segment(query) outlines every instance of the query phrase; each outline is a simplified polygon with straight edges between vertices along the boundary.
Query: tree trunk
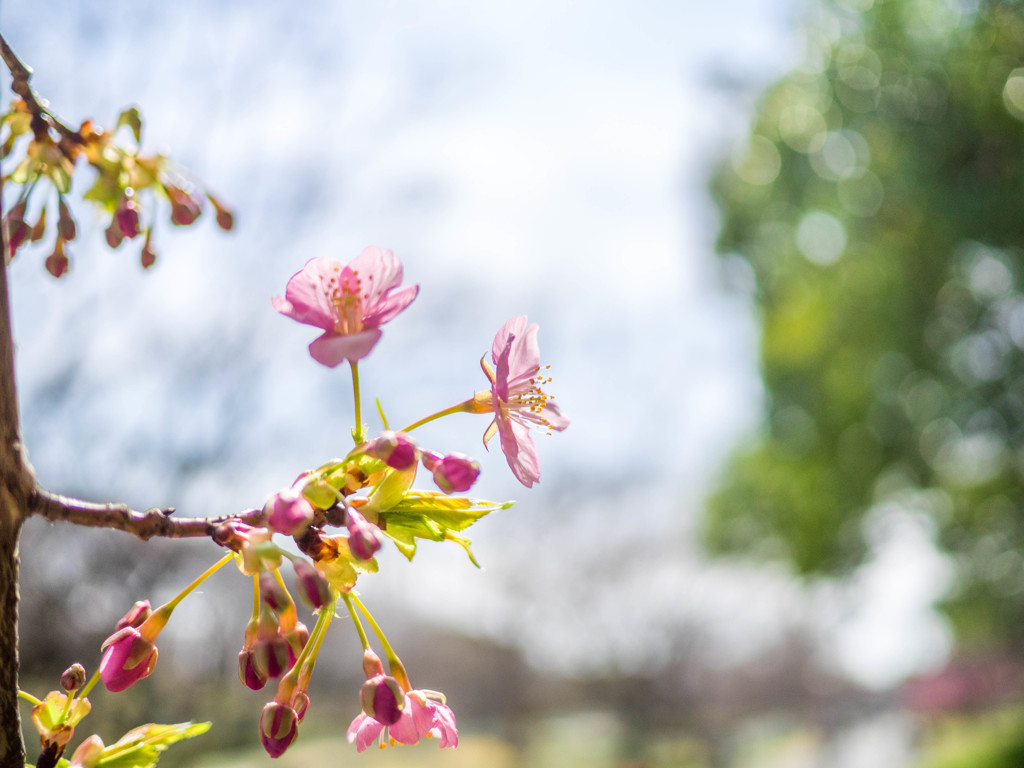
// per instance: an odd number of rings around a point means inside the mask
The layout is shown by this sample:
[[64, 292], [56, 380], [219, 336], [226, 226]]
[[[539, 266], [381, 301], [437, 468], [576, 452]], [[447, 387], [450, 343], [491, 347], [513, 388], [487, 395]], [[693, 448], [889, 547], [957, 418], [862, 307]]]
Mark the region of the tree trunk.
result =
[[17, 509], [9, 509], [5, 502], [0, 515], [0, 768], [22, 768], [25, 764], [25, 750], [22, 738], [17, 692], [18, 688], [18, 644], [17, 621], [18, 586], [18, 536], [20, 529], [20, 518], [11, 524], [11, 513], [18, 515]]
[[34, 486], [34, 478], [22, 451], [14, 370], [14, 347], [8, 295], [7, 270], [4, 264], [7, 238], [4, 225], [0, 224], [0, 768], [25, 768], [25, 749], [22, 737], [18, 695], [18, 634], [17, 615], [18, 593], [18, 541], [22, 523], [28, 517], [28, 502]]

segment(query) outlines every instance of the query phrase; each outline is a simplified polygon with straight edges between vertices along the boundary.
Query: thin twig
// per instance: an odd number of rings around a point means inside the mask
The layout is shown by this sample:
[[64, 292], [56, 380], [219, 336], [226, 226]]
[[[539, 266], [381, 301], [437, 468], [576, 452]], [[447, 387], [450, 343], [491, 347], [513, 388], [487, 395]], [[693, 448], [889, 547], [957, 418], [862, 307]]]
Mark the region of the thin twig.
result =
[[20, 61], [1, 34], [0, 37], [0, 55], [13, 77], [12, 89], [25, 103], [33, 116], [44, 121], [58, 131], [62, 137], [77, 143], [82, 141], [80, 133], [67, 126], [46, 108], [30, 86], [29, 80], [33, 71]]
[[155, 537], [176, 538], [212, 537], [218, 526], [232, 520], [259, 526], [263, 521], [263, 511], [259, 509], [247, 510], [238, 514], [208, 518], [172, 518], [174, 510], [154, 508], [140, 512], [122, 504], [99, 504], [65, 496], [37, 487], [30, 497], [28, 505], [30, 514], [41, 516], [51, 521], [64, 521], [87, 527], [110, 528], [124, 531], [145, 540]]

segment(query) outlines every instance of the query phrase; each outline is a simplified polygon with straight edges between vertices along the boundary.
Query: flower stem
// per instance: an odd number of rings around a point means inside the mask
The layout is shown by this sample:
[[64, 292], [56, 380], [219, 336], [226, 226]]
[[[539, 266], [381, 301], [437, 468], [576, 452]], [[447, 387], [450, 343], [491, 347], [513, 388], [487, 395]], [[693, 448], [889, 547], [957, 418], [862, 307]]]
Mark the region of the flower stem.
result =
[[308, 641], [303, 648], [286, 677], [294, 675], [296, 682], [304, 665], [309, 664], [308, 669], [303, 676], [307, 682], [312, 673], [313, 666], [328, 625], [333, 617], [336, 604], [336, 598], [335, 601], [321, 608], [316, 623]]
[[19, 689], [17, 693], [18, 697], [33, 704], [37, 706], [42, 705], [40, 704], [44, 703], [37, 698], [26, 692]]
[[359, 636], [362, 647], [364, 651], [370, 649], [370, 645], [367, 636], [357, 613], [353, 605], [351, 596], [347, 593], [342, 593], [341, 595], [351, 616], [353, 623]]
[[177, 607], [178, 604], [204, 581], [229, 562], [234, 559], [234, 553], [228, 553], [194, 580], [181, 592], [164, 606], [169, 611]]
[[283, 631], [289, 631], [295, 628], [298, 618], [295, 604], [280, 573], [280, 569], [276, 568], [272, 570], [275, 578], [289, 602], [281, 611], [274, 611], [278, 614], [280, 626]]
[[360, 388], [359, 384], [358, 365], [355, 361], [350, 362], [352, 375], [354, 400], [355, 420], [355, 427], [353, 432], [353, 436], [356, 444], [363, 442], [363, 434], [361, 418]]
[[97, 669], [86, 684], [75, 694], [80, 698], [85, 698], [92, 689], [100, 681], [100, 671]]
[[253, 611], [251, 620], [258, 620], [260, 612], [260, 606], [261, 602], [260, 600], [259, 579], [257, 575], [253, 575]]
[[412, 690], [404, 666], [388, 641], [385, 634], [366, 607], [356, 595], [350, 595], [351, 599], [370, 624], [384, 649], [388, 662], [391, 675], [396, 678], [406, 691]]
[[[320, 612], [311, 638], [307, 643], [307, 647], [312, 646], [309, 656], [300, 669], [300, 677], [304, 679], [307, 684], [312, 675], [321, 644], [326, 636], [328, 626], [335, 615], [336, 597], [334, 602], [323, 607]], [[295, 666], [299, 667], [298, 660]]]
[[401, 430], [403, 432], [409, 432], [421, 426], [439, 418], [456, 413], [463, 412], [471, 412], [471, 407], [475, 399], [471, 398], [449, 408], [442, 410], [415, 422]]

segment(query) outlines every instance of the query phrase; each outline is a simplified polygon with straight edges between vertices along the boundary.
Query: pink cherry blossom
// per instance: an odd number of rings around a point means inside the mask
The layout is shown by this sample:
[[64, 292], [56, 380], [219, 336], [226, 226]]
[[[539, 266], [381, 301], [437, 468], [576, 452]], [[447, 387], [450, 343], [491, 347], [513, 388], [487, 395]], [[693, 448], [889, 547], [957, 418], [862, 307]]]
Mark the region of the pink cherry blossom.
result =
[[448, 706], [428, 697], [422, 691], [410, 691], [407, 695], [402, 715], [397, 722], [389, 727], [389, 735], [398, 742], [406, 744], [416, 744], [420, 738], [439, 738], [439, 747], [458, 747], [458, 734], [454, 714]]
[[390, 251], [370, 246], [347, 265], [335, 259], [323, 257], [313, 258], [289, 280], [284, 297], [274, 297], [273, 305], [276, 310], [300, 322], [321, 328], [325, 332], [310, 344], [309, 349], [313, 358], [325, 366], [335, 367], [345, 360], [354, 363], [368, 355], [381, 336], [380, 326], [395, 317], [415, 299], [419, 289], [417, 285], [400, 288], [403, 271], [401, 263]]
[[401, 744], [416, 744], [422, 738], [438, 738], [440, 748], [458, 747], [458, 733], [454, 714], [448, 706], [436, 700], [441, 694], [417, 690], [407, 692], [399, 720], [388, 727], [363, 711], [352, 722], [347, 732], [348, 741], [355, 744], [358, 752], [364, 751], [387, 728], [389, 736]]
[[484, 434], [484, 445], [497, 433], [500, 437], [501, 447], [514, 474], [526, 487], [530, 487], [540, 479], [539, 457], [530, 431], [531, 427], [549, 432], [564, 430], [569, 424], [569, 419], [561, 414], [554, 400], [540, 388], [552, 380], [542, 375], [537, 337], [538, 325], [527, 325], [526, 315], [519, 315], [509, 320], [496, 334], [492, 346], [493, 370], [483, 359], [480, 364], [491, 383], [491, 392], [478, 393], [475, 399], [478, 405], [489, 403], [494, 413], [494, 419]]

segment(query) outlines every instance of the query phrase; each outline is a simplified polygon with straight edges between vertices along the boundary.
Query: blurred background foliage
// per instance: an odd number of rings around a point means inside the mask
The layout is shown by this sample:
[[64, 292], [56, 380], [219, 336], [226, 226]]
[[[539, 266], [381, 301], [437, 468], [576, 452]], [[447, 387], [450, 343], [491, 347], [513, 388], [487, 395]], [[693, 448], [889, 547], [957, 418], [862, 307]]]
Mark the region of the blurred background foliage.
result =
[[763, 432], [733, 457], [709, 506], [706, 533], [711, 549], [781, 559], [806, 576], [847, 575], [867, 559], [874, 531], [892, 516], [912, 516], [955, 562], [956, 582], [943, 606], [962, 645], [1000, 645], [1024, 651], [1024, 514], [1024, 214], [1024, 5], [1018, 2], [923, 0], [846, 0], [810, 6], [806, 60], [763, 93], [746, 146], [716, 172], [711, 186], [723, 218], [718, 250], [750, 267], [762, 327], [761, 366], [769, 403]]

